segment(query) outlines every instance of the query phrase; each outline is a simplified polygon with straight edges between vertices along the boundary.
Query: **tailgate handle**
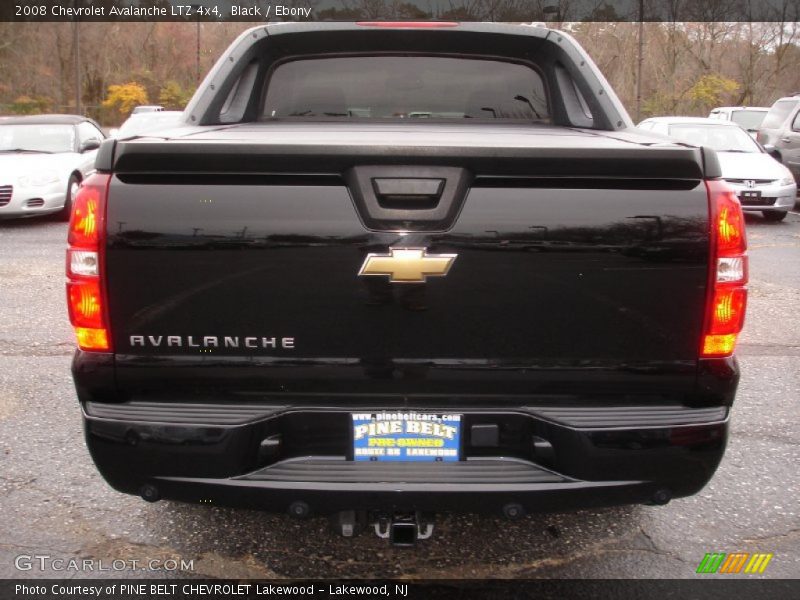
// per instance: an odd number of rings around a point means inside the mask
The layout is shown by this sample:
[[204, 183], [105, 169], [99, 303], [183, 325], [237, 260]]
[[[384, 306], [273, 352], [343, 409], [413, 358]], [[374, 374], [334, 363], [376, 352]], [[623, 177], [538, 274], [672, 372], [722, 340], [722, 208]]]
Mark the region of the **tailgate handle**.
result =
[[398, 231], [410, 232], [445, 231], [452, 226], [465, 200], [472, 178], [471, 173], [462, 167], [419, 165], [359, 165], [346, 170], [343, 174], [358, 214], [367, 229], [375, 231]]
[[381, 205], [388, 208], [401, 207], [409, 209], [420, 208], [429, 208], [437, 204], [444, 188], [445, 180], [441, 178], [373, 178], [372, 182], [376, 197]]

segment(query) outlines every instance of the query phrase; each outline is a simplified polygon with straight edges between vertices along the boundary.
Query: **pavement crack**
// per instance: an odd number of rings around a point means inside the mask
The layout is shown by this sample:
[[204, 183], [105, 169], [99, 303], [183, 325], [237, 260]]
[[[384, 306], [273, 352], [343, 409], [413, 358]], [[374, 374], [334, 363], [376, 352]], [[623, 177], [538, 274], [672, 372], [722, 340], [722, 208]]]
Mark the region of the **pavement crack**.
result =
[[651, 550], [654, 552], [662, 554], [666, 554], [667, 552], [661, 550], [657, 545], [650, 534], [645, 531], [644, 527], [640, 526], [639, 531], [642, 537], [644, 537], [649, 545]]
[[685, 559], [674, 552], [660, 547], [655, 541], [651, 534], [649, 534], [641, 524], [639, 527], [639, 535], [634, 536], [634, 540], [643, 538], [647, 547], [632, 547], [622, 548], [623, 551], [643, 551], [652, 553], [657, 555], [669, 557], [680, 562], [687, 563]]
[[583, 552], [575, 553], [565, 557], [541, 559], [525, 565], [521, 565], [519, 569], [515, 569], [511, 570], [513, 576], [515, 577], [527, 575], [531, 570], [535, 571], [545, 568], [549, 568], [565, 566], [580, 560], [588, 558], [594, 558], [601, 555], [613, 555], [634, 554], [642, 552], [668, 557], [683, 563], [687, 563], [684, 559], [672, 553], [658, 549], [645, 548], [617, 547], [614, 548], [594, 547]]
[[649, 548], [630, 548], [631, 551], [643, 550], [655, 554], [668, 557], [683, 563], [688, 563], [689, 561], [672, 551], [661, 548], [656, 544], [651, 535], [646, 532], [643, 527], [640, 526], [641, 535], [646, 539], [651, 547]]

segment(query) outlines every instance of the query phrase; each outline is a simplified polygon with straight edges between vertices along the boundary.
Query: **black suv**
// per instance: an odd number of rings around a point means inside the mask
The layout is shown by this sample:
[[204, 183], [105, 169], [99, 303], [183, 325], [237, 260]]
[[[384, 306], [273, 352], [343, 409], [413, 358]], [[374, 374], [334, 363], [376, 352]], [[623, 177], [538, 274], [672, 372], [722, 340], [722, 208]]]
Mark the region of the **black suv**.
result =
[[[800, 92], [790, 96], [779, 99], [772, 106], [763, 121], [758, 131], [757, 140], [761, 144], [792, 171], [796, 181], [800, 184]], [[767, 146], [774, 146], [774, 151]]]

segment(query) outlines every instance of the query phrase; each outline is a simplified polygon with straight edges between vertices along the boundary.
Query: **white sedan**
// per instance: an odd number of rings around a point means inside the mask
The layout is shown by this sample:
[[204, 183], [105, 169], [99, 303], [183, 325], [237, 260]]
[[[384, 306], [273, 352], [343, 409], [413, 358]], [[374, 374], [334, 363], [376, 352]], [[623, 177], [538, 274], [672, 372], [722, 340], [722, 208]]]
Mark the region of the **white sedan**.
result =
[[782, 221], [795, 204], [798, 187], [790, 170], [776, 160], [741, 128], [733, 122], [714, 119], [687, 117], [656, 117], [640, 122], [639, 128], [663, 134], [692, 145], [709, 147], [716, 151], [720, 164], [723, 178], [735, 189], [744, 211], [760, 211], [767, 221]]
[[123, 123], [119, 129], [112, 129], [109, 136], [122, 139], [140, 136], [161, 131], [168, 129], [180, 127], [182, 124], [183, 111], [162, 111], [153, 112], [142, 112], [133, 114]]
[[56, 213], [62, 220], [68, 220], [72, 202], [82, 180], [93, 172], [96, 152], [105, 136], [95, 122], [85, 117], [72, 115], [39, 115], [37, 116], [0, 117], [0, 219], [27, 217]]

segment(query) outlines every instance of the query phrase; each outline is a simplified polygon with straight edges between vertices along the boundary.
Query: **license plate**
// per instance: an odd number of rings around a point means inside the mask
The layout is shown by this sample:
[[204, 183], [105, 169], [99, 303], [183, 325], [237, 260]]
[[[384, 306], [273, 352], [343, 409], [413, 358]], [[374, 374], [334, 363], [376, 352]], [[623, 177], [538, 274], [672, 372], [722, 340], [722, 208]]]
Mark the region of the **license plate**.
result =
[[353, 457], [354, 461], [397, 461], [408, 462], [459, 461], [460, 455], [461, 415], [420, 413], [408, 411], [386, 411], [374, 413], [352, 413]]
[[742, 191], [739, 196], [741, 202], [745, 203], [749, 201], [757, 200], [761, 198], [761, 191]]

